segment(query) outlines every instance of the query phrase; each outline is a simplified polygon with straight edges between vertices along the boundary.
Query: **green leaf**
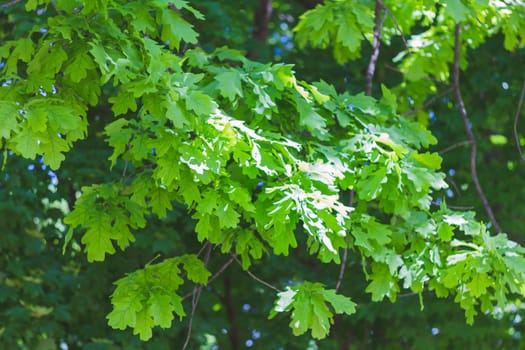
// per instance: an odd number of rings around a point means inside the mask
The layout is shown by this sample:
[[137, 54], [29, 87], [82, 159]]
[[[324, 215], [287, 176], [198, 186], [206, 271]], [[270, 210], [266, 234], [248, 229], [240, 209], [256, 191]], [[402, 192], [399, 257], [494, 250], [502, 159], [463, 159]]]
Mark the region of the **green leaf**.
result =
[[9, 139], [12, 132], [16, 131], [19, 127], [18, 123], [19, 109], [15, 102], [7, 101], [0, 100], [0, 138], [4, 138]]
[[441, 223], [439, 226], [438, 231], [438, 237], [444, 241], [446, 242], [450, 241], [453, 237], [454, 235], [454, 231], [453, 227], [445, 223]]
[[46, 140], [42, 139], [40, 149], [44, 157], [45, 163], [49, 165], [53, 170], [57, 170], [62, 162], [65, 158], [63, 152], [69, 151], [69, 147], [66, 141], [61, 137], [54, 133], [50, 130], [48, 130], [48, 136]]
[[363, 179], [357, 183], [357, 192], [360, 197], [366, 200], [374, 199], [378, 196], [382, 189], [381, 185], [387, 182], [386, 172], [386, 168], [374, 169], [370, 166], [363, 168], [362, 175]]
[[356, 304], [348, 297], [342, 295], [336, 294], [336, 290], [324, 290], [323, 293], [324, 298], [331, 304], [337, 314], [346, 313], [344, 314], [350, 315], [356, 312]]
[[473, 276], [472, 280], [468, 283], [466, 285], [469, 290], [471, 295], [477, 298], [481, 296], [487, 292], [487, 288], [492, 287], [493, 285], [492, 279], [490, 278], [485, 274], [478, 274], [474, 276]]
[[188, 254], [180, 258], [183, 265], [184, 269], [187, 273], [187, 278], [195, 283], [206, 284], [211, 274], [206, 268], [204, 264], [197, 256], [192, 254]]
[[234, 70], [230, 70], [219, 73], [215, 78], [219, 84], [218, 83], [218, 88], [221, 94], [222, 95], [227, 98], [231, 101], [235, 100], [236, 96], [243, 97], [241, 82], [241, 76], [239, 72]]
[[306, 126], [309, 131], [313, 134], [323, 139], [327, 137], [328, 133], [326, 129], [327, 124], [325, 118], [318, 114], [314, 106], [311, 104], [300, 95], [296, 95], [295, 101], [297, 109], [299, 113], [299, 121], [301, 126]]
[[108, 137], [108, 142], [114, 149], [113, 154], [109, 158], [111, 162], [111, 166], [115, 165], [118, 158], [126, 149], [131, 138], [133, 134], [133, 131], [126, 127], [129, 125], [129, 121], [125, 119], [117, 119], [105, 127], [105, 132]]
[[21, 132], [14, 136], [11, 140], [13, 144], [15, 151], [19, 153], [24, 157], [29, 159], [33, 159], [37, 156], [35, 155], [40, 152], [40, 140], [39, 136], [33, 132], [28, 128], [24, 128]]
[[397, 284], [395, 279], [393, 278], [387, 265], [382, 263], [373, 263], [372, 268], [372, 274], [369, 275], [371, 282], [367, 287], [365, 291], [372, 294], [372, 301], [379, 301], [383, 300], [385, 296], [389, 297], [391, 301], [395, 301], [398, 290], [399, 292], [399, 287]]
[[186, 21], [181, 18], [175, 11], [168, 10], [164, 10], [162, 13], [161, 23], [163, 27], [161, 36], [162, 40], [165, 40], [169, 41], [169, 47], [179, 49], [181, 40], [188, 43], [193, 44], [197, 43], [198, 33], [194, 30], [192, 25]]
[[134, 112], [137, 110], [137, 105], [135, 96], [131, 92], [121, 89], [116, 96], [113, 96], [108, 99], [109, 102], [113, 104], [112, 110], [116, 116], [127, 113], [128, 109]]
[[328, 307], [327, 302], [331, 304], [335, 313], [342, 313], [351, 314], [355, 313], [355, 304], [349, 298], [336, 294], [335, 290], [325, 290], [320, 283], [305, 282], [290, 288], [288, 286], [286, 291], [278, 293], [278, 298], [273, 309], [270, 312], [269, 319], [275, 317], [278, 313], [292, 311], [290, 326], [294, 335], [297, 336], [306, 333], [310, 328], [312, 337], [318, 339], [324, 338], [329, 334], [331, 324], [333, 324], [333, 311]]
[[82, 238], [81, 242], [86, 245], [87, 258], [89, 262], [96, 261], [103, 261], [106, 254], [114, 254], [115, 250], [111, 240], [111, 229], [112, 231], [111, 222], [112, 218], [104, 212], [97, 212], [92, 214], [93, 215], [90, 224]]
[[153, 319], [150, 315], [149, 311], [144, 308], [136, 314], [136, 321], [135, 326], [133, 332], [134, 335], [139, 335], [140, 340], [145, 341], [151, 339], [152, 335], [152, 328], [154, 327], [155, 323]]
[[149, 205], [151, 206], [152, 212], [160, 218], [166, 217], [166, 210], [172, 210], [173, 208], [171, 202], [171, 198], [169, 192], [165, 189], [161, 187], [156, 187], [150, 194], [150, 198]]
[[149, 310], [148, 308], [149, 314], [153, 320], [155, 325], [158, 325], [163, 328], [167, 328], [171, 327], [172, 321], [174, 317], [173, 314], [174, 308], [171, 302], [171, 297], [167, 295], [164, 295], [153, 293], [148, 300]]
[[76, 55], [69, 65], [68, 65], [64, 71], [65, 74], [72, 82], [77, 83], [86, 78], [88, 74], [88, 71], [92, 70], [96, 68], [95, 64], [87, 52], [83, 52]]
[[446, 5], [446, 13], [447, 13], [452, 16], [456, 22], [463, 22], [470, 13], [470, 9], [467, 6], [463, 4], [462, 0], [447, 0], [445, 1]]
[[202, 115], [207, 116], [211, 115], [216, 109], [216, 105], [214, 101], [207, 95], [203, 93], [199, 92], [191, 91], [186, 97], [186, 105], [187, 109], [192, 110], [198, 115]]
[[138, 295], [129, 293], [131, 294], [128, 296], [119, 297], [118, 300], [113, 300], [113, 309], [107, 316], [109, 326], [114, 328], [123, 330], [127, 327], [135, 327], [137, 318], [137, 313], [144, 308], [143, 307]]

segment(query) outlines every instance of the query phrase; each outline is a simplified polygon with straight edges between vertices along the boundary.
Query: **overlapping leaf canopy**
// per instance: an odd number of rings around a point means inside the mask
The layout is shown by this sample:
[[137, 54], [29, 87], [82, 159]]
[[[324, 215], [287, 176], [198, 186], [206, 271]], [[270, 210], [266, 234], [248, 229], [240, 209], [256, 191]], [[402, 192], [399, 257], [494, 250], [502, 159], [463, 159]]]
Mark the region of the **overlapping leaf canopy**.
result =
[[[216, 247], [213, 252], [238, 257], [244, 269], [273, 255], [287, 255], [300, 248], [323, 263], [342, 264], [341, 255], [347, 248], [360, 258], [372, 301], [395, 300], [403, 288], [421, 295], [426, 289], [441, 297], [454, 296], [471, 324], [476, 314], [505, 308], [511, 295], [523, 294], [525, 250], [501, 233], [494, 235], [469, 212], [450, 210], [440, 199], [439, 191], [447, 188], [439, 155], [427, 149], [437, 141], [422, 124], [399, 116], [397, 93], [408, 90], [417, 103], [437, 86], [425, 78], [447, 81], [453, 57], [452, 29], [459, 20], [469, 24], [472, 38], [463, 48], [474, 47], [501, 28], [507, 50], [523, 43], [521, 7], [489, 2], [428, 4], [416, 1], [390, 7], [392, 18], [410, 18], [402, 13], [419, 13], [400, 24], [393, 21], [384, 29], [386, 42], [401, 28], [408, 33], [414, 25], [432, 27], [410, 38], [409, 48], [398, 56], [406, 81], [395, 92], [381, 85], [382, 98], [378, 100], [363, 94], [338, 93], [328, 82], [304, 83], [287, 64], [265, 64], [247, 59], [242, 53], [226, 47], [206, 51], [199, 46], [197, 27], [191, 24], [206, 20], [204, 15], [185, 1], [27, 1], [26, 10], [44, 7], [49, 14], [44, 32], [38, 25], [19, 38], [1, 45], [0, 137], [9, 157], [43, 158], [43, 163], [58, 171], [77, 141], [87, 138], [89, 124], [102, 121], [104, 137], [111, 151], [106, 171], [119, 174], [112, 180], [101, 183], [84, 183], [73, 210], [63, 220], [69, 227], [65, 244], [81, 244], [90, 262], [103, 260], [133, 245], [138, 234], [150, 234], [151, 221], [166, 219], [175, 206], [182, 207], [195, 220], [194, 234], [205, 247]], [[119, 279], [111, 299], [114, 308], [108, 315], [109, 325], [120, 330], [129, 327], [144, 340], [151, 339], [153, 326], [171, 327], [174, 315], [186, 316], [179, 290], [186, 280], [206, 286], [211, 273], [207, 268], [208, 261], [189, 251], [185, 255], [162, 258]], [[337, 0], [305, 13], [296, 29], [299, 45], [334, 46], [334, 56], [340, 63], [359, 56], [363, 39], [374, 29], [373, 11], [365, 4]], [[338, 294], [326, 281], [298, 281], [279, 293], [270, 317], [291, 311], [290, 327], [296, 336], [309, 331], [314, 339], [328, 336], [335, 314], [353, 314], [358, 307], [349, 295]], [[93, 113], [97, 106], [108, 103], [111, 108]]]

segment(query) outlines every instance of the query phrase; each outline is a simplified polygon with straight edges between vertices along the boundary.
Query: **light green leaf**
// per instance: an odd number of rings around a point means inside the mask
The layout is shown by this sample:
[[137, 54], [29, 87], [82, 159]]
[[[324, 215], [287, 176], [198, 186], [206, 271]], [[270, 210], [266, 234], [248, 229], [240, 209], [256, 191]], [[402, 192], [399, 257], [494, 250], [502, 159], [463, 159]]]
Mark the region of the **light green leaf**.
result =
[[11, 140], [14, 146], [14, 150], [19, 153], [24, 157], [29, 159], [33, 159], [37, 156], [35, 155], [40, 152], [40, 143], [41, 141], [39, 136], [33, 132], [28, 128], [24, 128], [21, 132], [14, 136]]
[[159, 326], [162, 328], [167, 328], [171, 327], [172, 321], [174, 317], [173, 314], [174, 308], [171, 302], [171, 296], [154, 293], [153, 292], [147, 302], [149, 306], [149, 315], [153, 318], [154, 324]]
[[186, 107], [190, 110], [192, 110], [198, 115], [210, 116], [216, 109], [216, 105], [214, 101], [207, 95], [201, 92], [191, 91], [186, 98]]
[[445, 1], [446, 5], [446, 13], [447, 13], [452, 16], [456, 22], [463, 22], [470, 13], [470, 9], [467, 6], [463, 4], [462, 0], [447, 0]]
[[156, 187], [150, 194], [150, 199], [149, 204], [153, 213], [155, 214], [160, 218], [166, 217], [166, 210], [172, 210], [173, 208], [171, 202], [172, 198], [170, 196], [169, 192], [165, 189], [160, 187]]
[[152, 336], [152, 328], [154, 327], [155, 323], [153, 319], [150, 315], [149, 311], [144, 308], [136, 314], [136, 321], [135, 326], [133, 330], [133, 335], [139, 335], [140, 340], [145, 341], [149, 340]]
[[93, 217], [86, 232], [82, 237], [81, 242], [86, 245], [87, 258], [89, 262], [98, 261], [103, 261], [106, 254], [114, 254], [115, 250], [111, 240], [111, 229], [112, 231], [111, 222], [112, 218], [108, 215], [101, 212], [93, 213]]
[[4, 138], [9, 139], [12, 132], [17, 130], [19, 127], [18, 123], [19, 109], [16, 103], [9, 101], [4, 101], [0, 100], [0, 138]]
[[230, 70], [219, 73], [215, 78], [219, 84], [218, 88], [220, 92], [223, 96], [227, 98], [231, 101], [235, 100], [236, 96], [243, 97], [241, 82], [241, 76], [239, 72], [234, 70]]

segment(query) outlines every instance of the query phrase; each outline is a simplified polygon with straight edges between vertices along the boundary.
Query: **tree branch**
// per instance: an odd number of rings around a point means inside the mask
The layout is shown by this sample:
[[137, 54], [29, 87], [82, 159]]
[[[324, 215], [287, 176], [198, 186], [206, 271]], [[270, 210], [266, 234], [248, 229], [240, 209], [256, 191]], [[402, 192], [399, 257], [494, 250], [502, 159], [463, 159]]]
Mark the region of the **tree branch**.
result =
[[406, 48], [409, 54], [410, 52], [411, 54], [410, 48], [408, 44], [405, 36], [396, 18], [388, 6], [381, 0], [378, 1], [389, 16], [390, 16], [394, 23], [394, 25], [399, 33]]
[[518, 121], [521, 110], [522, 105], [525, 93], [525, 81], [524, 79], [520, 95], [517, 109], [515, 115], [513, 128], [515, 141], [517, 149], [521, 159], [525, 159], [523, 155], [519, 138], [518, 131]]
[[[341, 286], [344, 276], [348, 254], [348, 247], [345, 247], [343, 251], [343, 257], [341, 263], [337, 283], [336, 281], [335, 291], [338, 292]], [[354, 198], [354, 191], [350, 190], [349, 206], [351, 207], [353, 206]]]
[[365, 94], [371, 97], [372, 93], [373, 78], [375, 71], [377, 60], [379, 55], [380, 47], [381, 32], [384, 19], [385, 18], [381, 19], [381, 14], [382, 6], [381, 0], [376, 0], [375, 13], [374, 19], [375, 21], [373, 39], [372, 48], [372, 52], [367, 70], [366, 79], [366, 83]]
[[255, 39], [265, 44], [267, 39], [268, 33], [268, 26], [272, 13], [272, 0], [258, 0], [258, 7], [255, 13], [254, 18], [254, 30], [253, 35]]
[[[209, 278], [206, 284], [206, 286], [210, 285], [213, 281], [219, 277], [229, 266], [234, 260], [234, 259], [232, 256], [214, 275]], [[184, 300], [188, 298], [193, 295], [193, 292], [187, 294], [182, 297], [182, 300]]]
[[471, 176], [479, 196], [483, 204], [485, 210], [496, 232], [501, 232], [501, 228], [497, 221], [490, 205], [485, 195], [478, 178], [476, 161], [477, 153], [477, 145], [468, 116], [460, 88], [460, 55], [461, 49], [460, 45], [461, 25], [457, 23], [455, 33], [454, 63], [453, 66], [453, 86], [455, 94], [459, 107], [459, 111], [462, 118], [465, 131], [471, 146], [470, 162], [471, 172]]
[[335, 287], [335, 291], [338, 292], [341, 286], [343, 279], [346, 265], [348, 254], [348, 249], [346, 246], [343, 252], [343, 255], [340, 267], [340, 269], [337, 282]]
[[444, 96], [453, 91], [454, 87], [453, 86], [449, 86], [448, 88], [436, 95], [431, 98], [427, 101], [420, 107], [416, 109], [407, 111], [400, 113], [404, 116], [407, 116], [415, 114], [423, 110], [424, 110], [434, 103], [440, 98]]
[[[273, 8], [272, 5], [272, 0], [258, 0], [258, 6], [255, 12], [254, 17], [254, 23], [253, 36], [256, 41], [263, 45], [266, 45], [268, 34], [268, 27], [269, 23], [272, 13]], [[249, 49], [248, 56], [250, 58], [255, 58], [258, 56], [256, 48]]]
[[[199, 284], [194, 287], [193, 291], [192, 304], [192, 308], [191, 313], [189, 319], [188, 329], [185, 341], [182, 350], [186, 350], [190, 340], [192, 332], [192, 326], [197, 307], [200, 297], [202, 291], [203, 285]], [[206, 254], [204, 260], [204, 264], [207, 268], [209, 262], [211, 251], [212, 245], [207, 241], [205, 245], [206, 247]]]
[[443, 154], [453, 150], [456, 148], [460, 147], [464, 145], [468, 145], [472, 143], [471, 142], [470, 140], [464, 140], [466, 141], [462, 141], [447, 147], [437, 153], [442, 154]]
[[21, 2], [23, 0], [13, 0], [11, 1], [6, 3], [0, 6], [0, 8], [4, 9], [7, 8], [11, 7]]
[[[247, 269], [248, 270], [244, 270], [251, 278], [260, 283], [273, 290], [277, 292], [282, 292], [278, 288], [267, 282], [263, 280], [255, 275], [249, 270]], [[242, 266], [242, 264], [238, 259], [236, 255], [232, 255], [233, 259], [241, 266]]]
[[227, 318], [229, 325], [228, 335], [230, 340], [230, 349], [235, 350], [241, 349], [241, 343], [239, 337], [239, 333], [236, 321], [234, 304], [231, 291], [231, 279], [229, 275], [225, 275], [223, 280], [224, 288], [224, 294], [222, 300], [224, 304]]

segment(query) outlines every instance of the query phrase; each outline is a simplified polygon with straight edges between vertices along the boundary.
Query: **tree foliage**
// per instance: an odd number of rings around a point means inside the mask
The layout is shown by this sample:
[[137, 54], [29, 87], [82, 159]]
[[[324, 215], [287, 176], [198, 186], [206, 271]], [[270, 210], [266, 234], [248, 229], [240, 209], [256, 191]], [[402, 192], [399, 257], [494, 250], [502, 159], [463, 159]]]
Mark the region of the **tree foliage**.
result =
[[[154, 348], [193, 341], [211, 348], [218, 340], [218, 331], [202, 319], [225, 308], [231, 348], [240, 348], [233, 311], [240, 300], [264, 300], [254, 319], [272, 318], [251, 328], [267, 327], [266, 346], [295, 346], [288, 333], [304, 339], [327, 339], [324, 346], [345, 345], [345, 333], [338, 330], [338, 323], [367, 318], [369, 302], [394, 301], [409, 292], [419, 296], [422, 309], [426, 299], [447, 298], [460, 305], [469, 324], [478, 315], [496, 315], [521, 307], [515, 298], [524, 294], [525, 249], [501, 232], [490, 232], [497, 224], [489, 214], [490, 226], [476, 219], [472, 211], [451, 209], [443, 199], [451, 190], [429, 124], [428, 113], [415, 108], [445, 85], [460, 92], [449, 110], [470, 129], [459, 85], [459, 69], [468, 70], [468, 54], [499, 36], [508, 51], [524, 48], [525, 8], [519, 3], [442, 1], [434, 2], [331, 1], [304, 12], [293, 30], [299, 47], [332, 48], [336, 69], [353, 69], [341, 64], [367, 56], [366, 40], [371, 43], [375, 57], [380, 38], [400, 74], [395, 80], [375, 85], [374, 96], [330, 84], [338, 75], [313, 75], [309, 83], [288, 64], [264, 59], [265, 52], [250, 51], [252, 59], [226, 41], [221, 31], [231, 27], [220, 22], [221, 16], [243, 16], [208, 1], [31, 1], [8, 7], [1, 49], [0, 134], [4, 151], [2, 193], [5, 237], [0, 247], [8, 253], [4, 259], [0, 301], [8, 306], [4, 318], [17, 325], [0, 328], [5, 346], [55, 348], [61, 342], [73, 347], [103, 346], [148, 347], [125, 333], [88, 329], [68, 330], [59, 324], [72, 321], [74, 304], [66, 302], [71, 292], [78, 301], [99, 277], [116, 285], [98, 289], [103, 298], [111, 294], [111, 310], [102, 305], [90, 322], [102, 325], [106, 313], [109, 327], [131, 331]], [[271, 340], [270, 329], [289, 322], [290, 330]], [[377, 64], [372, 58], [366, 67], [367, 83], [371, 83]], [[43, 322], [36, 331], [23, 329], [33, 318]], [[403, 341], [417, 347], [419, 338], [406, 335]], [[275, 4], [284, 14], [301, 8]], [[173, 328], [177, 334], [168, 336], [157, 328]], [[283, 24], [273, 32], [292, 35]], [[476, 148], [469, 155], [476, 169]], [[75, 302], [90, 310], [89, 300]], [[100, 296], [87, 293], [101, 305]], [[233, 262], [242, 268], [231, 273]], [[306, 64], [303, 76], [310, 78]]]

